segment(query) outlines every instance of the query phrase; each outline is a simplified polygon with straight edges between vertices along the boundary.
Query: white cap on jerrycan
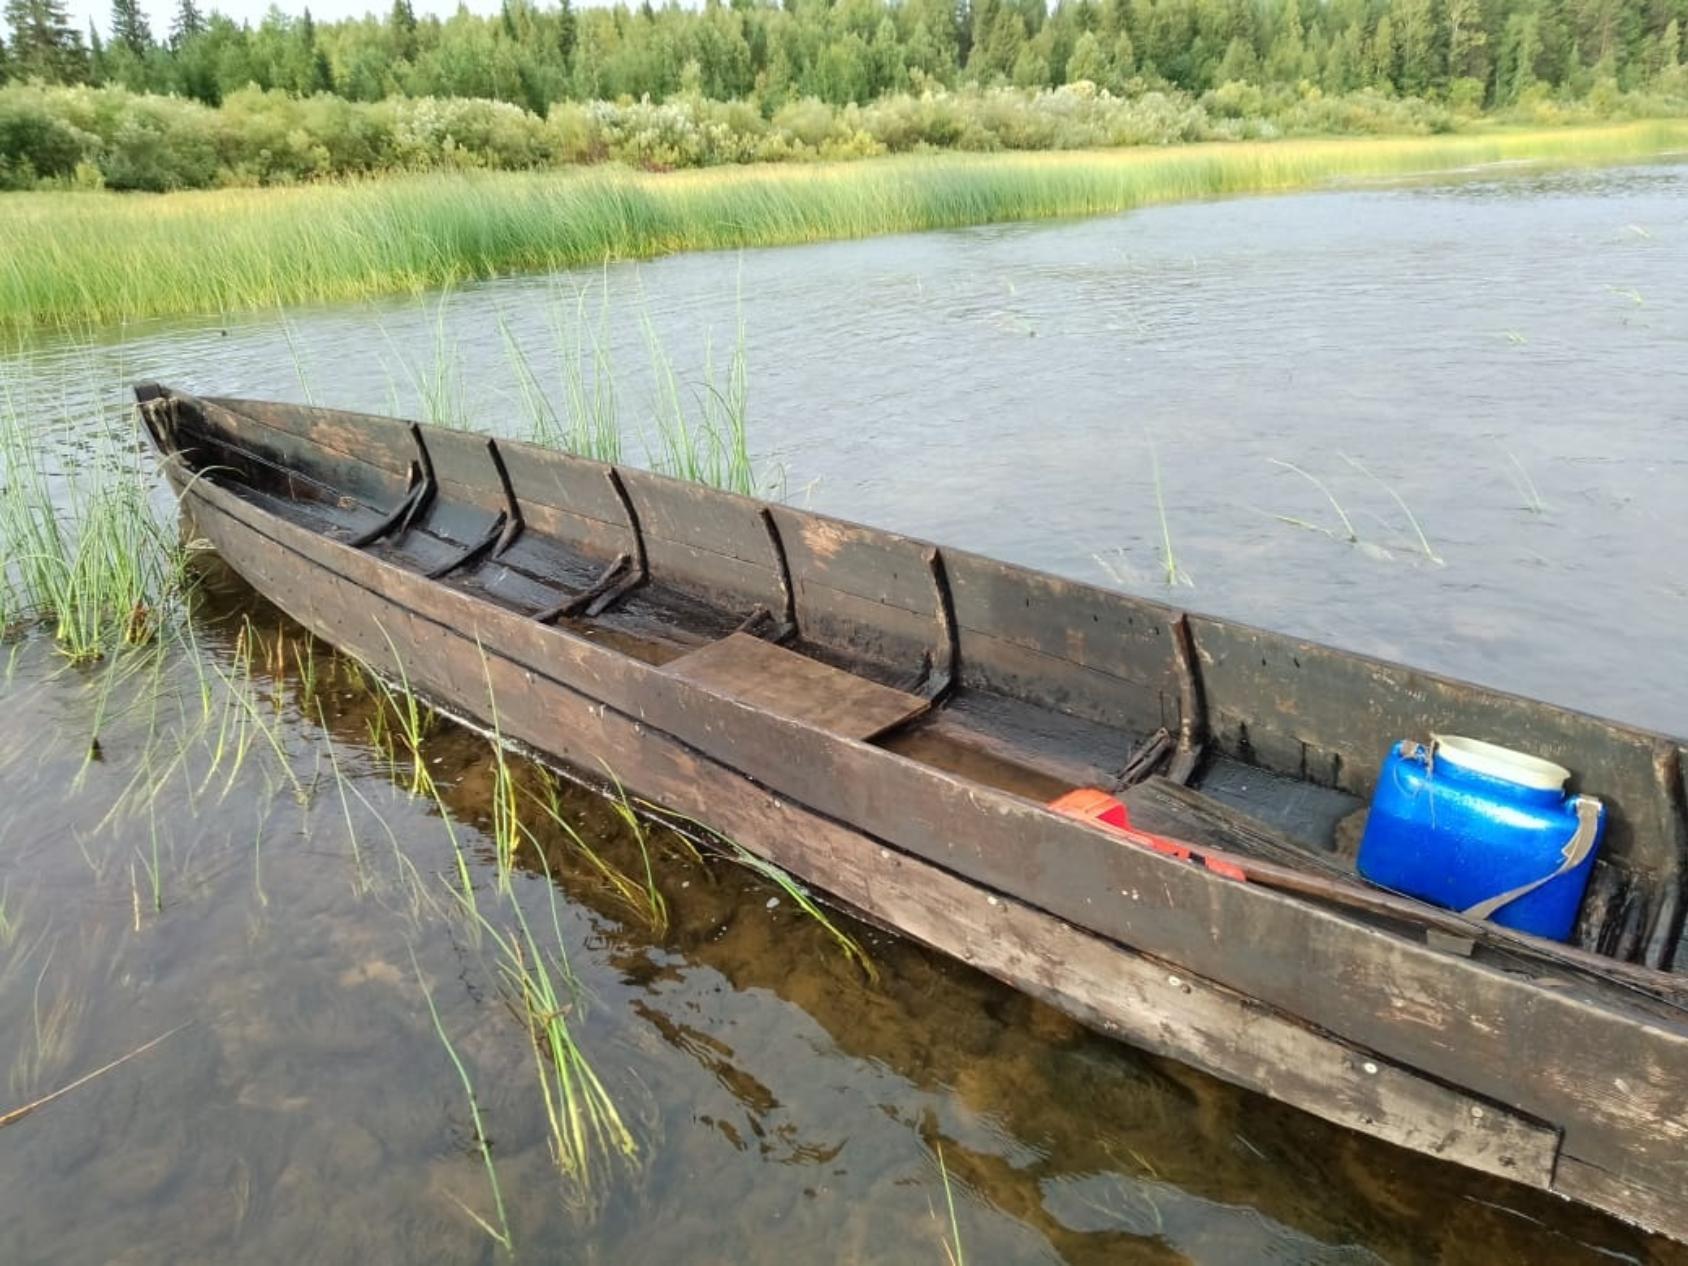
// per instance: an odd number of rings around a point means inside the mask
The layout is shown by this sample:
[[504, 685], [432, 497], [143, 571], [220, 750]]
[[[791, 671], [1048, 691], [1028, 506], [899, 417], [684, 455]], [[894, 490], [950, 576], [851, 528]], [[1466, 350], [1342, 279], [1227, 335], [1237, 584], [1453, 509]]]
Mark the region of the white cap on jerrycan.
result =
[[1484, 741], [1453, 735], [1432, 735], [1432, 747], [1435, 758], [1484, 775], [1533, 789], [1562, 790], [1570, 777], [1569, 770], [1550, 761]]

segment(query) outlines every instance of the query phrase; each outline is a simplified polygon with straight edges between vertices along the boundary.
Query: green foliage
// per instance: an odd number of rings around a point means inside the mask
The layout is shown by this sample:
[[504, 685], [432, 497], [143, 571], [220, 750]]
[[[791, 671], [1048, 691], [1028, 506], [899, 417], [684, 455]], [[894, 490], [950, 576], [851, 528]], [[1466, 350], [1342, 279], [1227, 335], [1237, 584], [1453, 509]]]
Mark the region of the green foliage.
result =
[[[0, 85], [0, 188], [85, 187], [147, 191], [278, 184], [385, 173], [474, 169], [521, 171], [612, 161], [651, 171], [760, 162], [846, 159], [923, 150], [1058, 150], [1309, 135], [1419, 135], [1452, 130], [1476, 111], [1474, 80], [1455, 81], [1446, 104], [1364, 88], [1337, 95], [1305, 81], [1294, 88], [1230, 80], [1197, 97], [1167, 89], [1116, 95], [1089, 76], [1117, 77], [1118, 61], [1088, 32], [1067, 59], [1086, 76], [1058, 89], [964, 86], [887, 95], [862, 105], [833, 106], [815, 97], [797, 97], [768, 112], [751, 103], [683, 94], [660, 104], [647, 100], [556, 104], [545, 117], [492, 98], [392, 98], [365, 104], [324, 92], [305, 96], [250, 85], [228, 95], [219, 108], [112, 87], [53, 87], [34, 82]], [[1625, 92], [1610, 80], [1596, 81], [1586, 102], [1542, 96], [1534, 79], [1507, 102], [1520, 121], [1545, 124], [1688, 113], [1688, 75], [1661, 52], [1653, 92]], [[1016, 58], [1025, 79], [1047, 54], [1027, 44]]]
[[733, 4], [581, 6], [508, 0], [496, 14], [419, 18], [409, 0], [395, 0], [387, 14], [320, 24], [273, 9], [255, 26], [239, 25], [180, 0], [166, 48], [156, 46], [137, 0], [113, 0], [106, 52], [93, 65], [60, 0], [6, 0], [12, 78], [72, 83], [88, 79], [217, 104], [251, 85], [305, 96], [326, 90], [368, 104], [391, 98], [492, 98], [542, 117], [563, 101], [661, 102], [677, 96], [753, 101], [765, 117], [801, 97], [844, 107], [931, 85], [1050, 87], [1083, 81], [1129, 96], [1148, 90], [1198, 95], [1232, 81], [1291, 91], [1308, 84], [1332, 95], [1364, 88], [1472, 108], [1511, 105], [1539, 82], [1561, 104], [1605, 91], [1631, 94], [1670, 80], [1681, 62], [1686, 0], [1653, 0], [1629, 7], [1610, 0], [1061, 0], [851, 0], [847, 3], [735, 0]]
[[71, 26], [64, 0], [6, 0], [5, 14], [10, 36], [6, 65], [8, 74], [15, 79], [34, 77], [61, 83], [82, 82], [89, 73], [88, 54], [77, 31]]
[[9, 34], [0, 73], [0, 189], [73, 184], [148, 191], [297, 181], [423, 168], [530, 169], [613, 159], [650, 170], [810, 158], [852, 158], [922, 148], [1003, 149], [1066, 148], [1319, 133], [1437, 132], [1490, 110], [1521, 123], [1553, 123], [1688, 112], [1683, 40], [1688, 0], [1657, 0], [1631, 9], [1595, 0], [1063, 0], [1048, 8], [1039, 0], [857, 0], [836, 4], [735, 0], [734, 4], [558, 7], [511, 0], [494, 16], [418, 17], [410, 0], [395, 0], [388, 14], [325, 24], [273, 8], [254, 26], [179, 1], [166, 46], [156, 44], [139, 0], [112, 0], [109, 41], [89, 51], [67, 20], [64, 0], [5, 0]]
[[0, 189], [24, 189], [33, 187], [39, 180], [69, 177], [86, 155], [98, 148], [99, 139], [77, 128], [56, 112], [31, 99], [40, 95], [37, 89], [0, 89], [0, 166]]

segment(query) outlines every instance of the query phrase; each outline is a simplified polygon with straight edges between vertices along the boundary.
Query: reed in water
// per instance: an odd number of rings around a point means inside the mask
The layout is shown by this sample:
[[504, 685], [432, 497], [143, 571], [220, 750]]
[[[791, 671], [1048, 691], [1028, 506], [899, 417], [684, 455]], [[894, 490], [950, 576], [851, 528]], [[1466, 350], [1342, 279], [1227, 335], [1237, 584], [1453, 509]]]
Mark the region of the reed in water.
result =
[[73, 458], [54, 453], [45, 439], [45, 429], [28, 408], [0, 389], [0, 632], [33, 621], [49, 627], [60, 651], [73, 662], [95, 661], [115, 647], [150, 642], [157, 636], [163, 611], [184, 590], [186, 550], [153, 504], [149, 483], [132, 448], [126, 452], [111, 429], [98, 431], [92, 454], [77, 452]]
[[1395, 177], [1505, 161], [1583, 162], [1632, 160], [1679, 150], [1688, 144], [1688, 121], [1664, 121], [1605, 127], [1490, 131], [1452, 136], [1216, 143], [1057, 153], [911, 155], [855, 162], [651, 173], [609, 168], [542, 174], [467, 173], [265, 189], [185, 192], [151, 197], [87, 193], [15, 193], [0, 200], [0, 238], [11, 246], [0, 269], [0, 329], [72, 328], [163, 315], [211, 314], [433, 289], [459, 281], [692, 250], [755, 247], [1016, 220], [1100, 214], [1179, 200], [1305, 188], [1337, 180]]

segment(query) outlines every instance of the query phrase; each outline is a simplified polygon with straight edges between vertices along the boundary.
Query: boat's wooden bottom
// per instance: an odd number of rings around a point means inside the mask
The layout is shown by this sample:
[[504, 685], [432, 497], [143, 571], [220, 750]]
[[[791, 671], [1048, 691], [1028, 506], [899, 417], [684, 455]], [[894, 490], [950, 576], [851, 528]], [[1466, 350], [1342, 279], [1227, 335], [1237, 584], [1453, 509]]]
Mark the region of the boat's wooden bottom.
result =
[[[844, 653], [834, 646], [794, 638], [788, 650], [734, 631], [745, 615], [651, 580], [615, 608], [596, 617], [559, 619], [572, 633], [769, 710], [854, 738], [868, 739], [905, 756], [1000, 790], [1045, 802], [1076, 786], [1104, 786], [1113, 781], [1143, 736], [1004, 695], [961, 687], [930, 712], [908, 690], [918, 673]], [[1215, 757], [1196, 771], [1191, 784], [1258, 818], [1315, 858], [1334, 855], [1342, 821], [1364, 810], [1359, 798]], [[558, 592], [585, 590], [601, 570], [601, 563], [547, 541], [518, 547], [496, 564], [441, 577], [441, 583], [515, 613], [530, 614], [555, 604]], [[465, 548], [473, 528], [446, 535], [451, 525], [432, 522], [370, 547], [370, 554], [412, 572], [426, 573]], [[247, 492], [249, 502], [331, 538], [352, 537], [374, 519], [370, 512], [297, 501], [260, 492]], [[790, 687], [780, 693], [770, 680], [771, 664], [786, 668]], [[840, 696], [851, 696], [862, 711], [829, 711]], [[726, 675], [736, 669], [738, 690]]]
[[[409, 679], [430, 681], [446, 709], [471, 717], [484, 713], [489, 692], [498, 699], [502, 732], [586, 771], [608, 767], [633, 791], [712, 828], [883, 923], [1037, 996], [1096, 1029], [1384, 1140], [1544, 1190], [1552, 1190], [1558, 1132], [1494, 1103], [1416, 1073], [1191, 974], [1086, 932], [1013, 899], [987, 890], [771, 793], [719, 762], [557, 681], [532, 672], [397, 603], [273, 546], [243, 523], [200, 501], [194, 514], [227, 563], [312, 632], [364, 658], [379, 670], [397, 673], [396, 652]], [[449, 664], [474, 664], [473, 677], [451, 672]]]

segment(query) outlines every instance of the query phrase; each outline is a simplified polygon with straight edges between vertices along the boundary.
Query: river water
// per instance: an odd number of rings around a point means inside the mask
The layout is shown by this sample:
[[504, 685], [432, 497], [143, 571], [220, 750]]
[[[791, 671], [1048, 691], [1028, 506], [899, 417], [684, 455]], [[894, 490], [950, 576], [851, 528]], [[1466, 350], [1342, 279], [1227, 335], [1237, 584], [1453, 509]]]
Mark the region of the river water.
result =
[[[500, 895], [486, 743], [442, 722], [424, 746], [441, 801], [409, 794], [410, 759], [386, 738], [365, 683], [206, 561], [207, 599], [162, 659], [66, 670], [37, 635], [14, 645], [0, 698], [0, 1106], [27, 1102], [167, 1031], [165, 1042], [10, 1126], [0, 1135], [0, 1259], [8, 1261], [495, 1261], [505, 1254], [475, 1219], [498, 1222], [463, 1084], [427, 1010], [430, 998], [476, 1092], [518, 1261], [932, 1261], [1013, 1262], [1678, 1261], [1683, 1253], [1557, 1201], [1424, 1162], [1099, 1038], [973, 973], [834, 915], [877, 966], [872, 980], [770, 880], [656, 833], [649, 843], [669, 925], [641, 916], [535, 807], [509, 898]], [[515, 434], [527, 429], [514, 347], [551, 396], [568, 394], [555, 325], [595, 346], [630, 433], [660, 404], [653, 341], [695, 413], [741, 344], [748, 360], [750, 445], [787, 498], [850, 517], [1677, 732], [1688, 710], [1679, 632], [1687, 616], [1688, 166], [1613, 170], [1479, 173], [1437, 182], [1163, 208], [1125, 216], [656, 261], [373, 304], [140, 328], [35, 348], [5, 368], [11, 392], [59, 420], [114, 407], [124, 380], [438, 417]], [[525, 1030], [509, 1009], [486, 940], [456, 897], [459, 848], [483, 912], [524, 908], [579, 979], [571, 1024], [637, 1139], [637, 1162], [601, 1166], [588, 1186], [558, 1176]], [[598, 800], [564, 788], [562, 815], [611, 862], [639, 874], [638, 840]]]

